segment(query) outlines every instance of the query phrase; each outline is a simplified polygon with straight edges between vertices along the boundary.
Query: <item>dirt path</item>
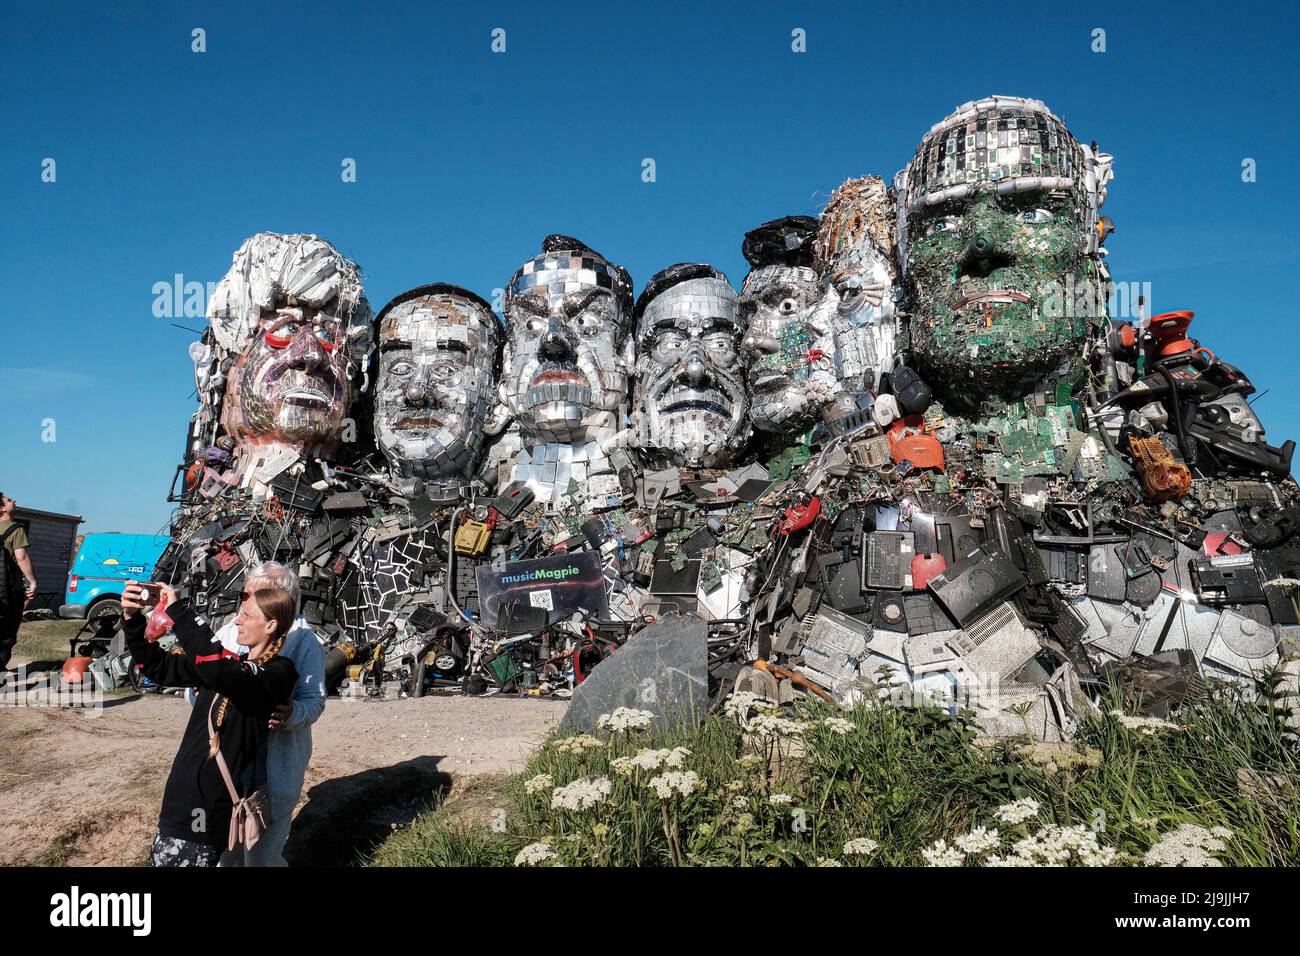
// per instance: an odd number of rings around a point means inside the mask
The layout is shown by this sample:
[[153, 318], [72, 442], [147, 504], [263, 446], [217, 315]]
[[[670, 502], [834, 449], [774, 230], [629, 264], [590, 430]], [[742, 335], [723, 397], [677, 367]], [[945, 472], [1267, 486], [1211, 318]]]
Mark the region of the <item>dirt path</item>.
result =
[[[449, 792], [455, 778], [519, 770], [530, 751], [562, 718], [565, 703], [513, 699], [440, 696], [417, 700], [371, 701], [330, 700], [314, 731], [314, 753], [285, 854], [292, 865], [348, 865], [402, 823]], [[187, 704], [175, 696], [109, 697], [98, 716], [65, 707], [0, 707], [0, 847], [0, 864], [133, 865], [143, 862], [152, 836], [165, 780], [187, 718]]]

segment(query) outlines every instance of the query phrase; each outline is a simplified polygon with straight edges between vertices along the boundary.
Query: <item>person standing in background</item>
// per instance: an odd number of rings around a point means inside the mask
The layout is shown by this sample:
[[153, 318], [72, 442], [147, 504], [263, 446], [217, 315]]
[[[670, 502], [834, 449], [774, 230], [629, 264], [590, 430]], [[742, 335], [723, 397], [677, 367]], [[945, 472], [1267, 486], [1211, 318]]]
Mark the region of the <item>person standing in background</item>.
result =
[[0, 683], [4, 682], [4, 672], [7, 668], [22, 620], [23, 612], [36, 594], [37, 584], [34, 569], [26, 548], [30, 545], [25, 529], [14, 521], [15, 501], [6, 495], [0, 493], [0, 592]]

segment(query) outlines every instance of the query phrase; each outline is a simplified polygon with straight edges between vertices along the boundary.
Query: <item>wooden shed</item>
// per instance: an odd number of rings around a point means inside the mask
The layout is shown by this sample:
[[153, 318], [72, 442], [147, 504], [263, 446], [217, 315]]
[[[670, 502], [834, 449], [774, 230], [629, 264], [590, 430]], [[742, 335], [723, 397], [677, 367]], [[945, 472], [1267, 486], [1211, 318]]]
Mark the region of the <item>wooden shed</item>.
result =
[[78, 527], [83, 521], [82, 517], [20, 507], [15, 508], [14, 521], [24, 527], [30, 542], [28, 553], [32, 561], [39, 591], [27, 609], [47, 608], [57, 613], [64, 600], [68, 576], [78, 541]]

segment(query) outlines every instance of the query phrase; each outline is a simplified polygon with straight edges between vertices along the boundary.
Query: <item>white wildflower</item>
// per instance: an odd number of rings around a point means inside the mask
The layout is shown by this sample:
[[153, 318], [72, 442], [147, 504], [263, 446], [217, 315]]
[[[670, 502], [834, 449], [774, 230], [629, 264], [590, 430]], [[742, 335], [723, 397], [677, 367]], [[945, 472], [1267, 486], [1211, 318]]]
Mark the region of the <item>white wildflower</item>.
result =
[[793, 803], [793, 796], [785, 793], [776, 793], [769, 796], [769, 803], [774, 806], [789, 805]]
[[623, 756], [613, 759], [610, 763], [611, 768], [619, 775], [624, 777], [631, 776], [637, 768], [632, 757]]
[[599, 777], [590, 779], [584, 778], [576, 780], [566, 786], [558, 787], [552, 792], [551, 808], [581, 811], [603, 802], [612, 790], [612, 784], [608, 778]]
[[964, 854], [953, 847], [949, 847], [945, 839], [940, 839], [930, 847], [922, 849], [921, 853], [929, 866], [936, 867], [958, 867], [964, 864]]
[[870, 838], [855, 838], [845, 843], [842, 854], [846, 856], [855, 855], [865, 856], [874, 853], [878, 848], [878, 843]]
[[685, 759], [692, 752], [687, 748], [681, 747], [670, 749], [643, 749], [630, 759], [630, 763], [633, 768], [654, 771], [664, 767], [672, 769], [681, 769]]
[[1179, 725], [1158, 718], [1130, 715], [1126, 715], [1120, 710], [1116, 709], [1109, 712], [1122, 726], [1146, 736], [1153, 736], [1164, 731], [1176, 731], [1181, 729]]
[[600, 739], [588, 734], [577, 735], [559, 738], [553, 741], [552, 745], [555, 750], [561, 753], [576, 755], [580, 755], [586, 751], [603, 747], [604, 743]]
[[524, 866], [537, 865], [547, 860], [555, 858], [556, 855], [549, 843], [543, 842], [534, 842], [522, 848], [514, 859], [514, 866]]
[[703, 787], [703, 782], [695, 771], [668, 771], [661, 775], [653, 778], [649, 781], [649, 785], [663, 801], [675, 795], [688, 796]]
[[853, 722], [847, 719], [838, 717], [830, 717], [822, 720], [822, 724], [829, 730], [838, 735], [848, 735], [854, 728]]
[[732, 807], [739, 810], [744, 810], [749, 808], [749, 798], [742, 796], [733, 796], [731, 803]]
[[964, 853], [969, 854], [987, 853], [998, 848], [1001, 842], [999, 832], [983, 827], [977, 827], [967, 834], [956, 838], [954, 842], [955, 846]]
[[1202, 867], [1219, 867], [1224, 864], [1212, 855], [1226, 849], [1225, 841], [1232, 838], [1233, 832], [1223, 827], [1215, 827], [1208, 829], [1198, 825], [1185, 823], [1165, 835], [1144, 854], [1143, 863], [1147, 866], [1174, 867], [1179, 866]]
[[527, 794], [531, 795], [553, 788], [553, 779], [551, 775], [546, 773], [541, 773], [526, 781], [524, 785]]
[[738, 763], [743, 768], [749, 769], [757, 767], [764, 764], [764, 759], [758, 755], [752, 754], [746, 754], [739, 759]]
[[1096, 832], [1084, 826], [1063, 827], [1049, 823], [1035, 833], [1019, 841], [1014, 845], [1011, 861], [995, 865], [1064, 866], [1074, 861], [1087, 866], [1106, 866], [1111, 864], [1117, 855], [1115, 849], [1099, 846]]
[[752, 709], [766, 703], [765, 699], [750, 692], [737, 692], [730, 695], [725, 702], [723, 709], [725, 715], [737, 720], [744, 720]]
[[841, 867], [844, 865], [839, 861], [824, 857], [818, 857], [816, 863], [816, 867]]
[[749, 733], [762, 736], [783, 737], [796, 737], [803, 734], [807, 725], [802, 722], [780, 717], [772, 714], [761, 714], [747, 721], [744, 729]]
[[994, 811], [993, 815], [1002, 822], [1012, 824], [1018, 824], [1037, 815], [1040, 805], [1036, 800], [1026, 797], [998, 807]]
[[620, 733], [649, 728], [655, 716], [651, 711], [620, 707], [611, 714], [600, 715], [597, 720], [597, 728]]

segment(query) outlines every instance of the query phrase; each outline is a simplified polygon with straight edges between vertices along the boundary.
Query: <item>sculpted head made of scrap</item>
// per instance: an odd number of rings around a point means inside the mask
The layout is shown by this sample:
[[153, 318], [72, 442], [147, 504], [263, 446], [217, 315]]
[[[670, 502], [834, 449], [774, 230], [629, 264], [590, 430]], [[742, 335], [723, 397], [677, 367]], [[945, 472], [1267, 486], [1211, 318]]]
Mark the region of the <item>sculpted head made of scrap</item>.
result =
[[1098, 231], [1099, 215], [1111, 174], [1111, 157], [1079, 142], [1041, 101], [996, 96], [963, 105], [925, 134], [912, 161], [896, 177], [899, 247], [909, 291], [910, 343], [927, 376], [952, 394], [962, 390], [976, 397], [1018, 391], [1079, 352], [1091, 318], [1070, 304], [1066, 288], [1107, 281]]
[[816, 218], [795, 215], [766, 223], [747, 233], [741, 249], [751, 268], [739, 296], [740, 319], [746, 330], [742, 345], [749, 358], [746, 376], [750, 400], [750, 418], [755, 428], [765, 432], [792, 435], [807, 429], [837, 393], [833, 331], [816, 310], [821, 286], [812, 264], [812, 246], [818, 227]]
[[379, 448], [399, 474], [427, 479], [468, 477], [479, 457], [485, 440], [484, 427], [494, 402], [501, 331], [489, 304], [469, 290], [450, 284], [431, 284], [399, 294], [381, 310], [378, 319], [378, 371], [376, 384], [374, 430]]
[[876, 389], [881, 374], [888, 372], [893, 362], [898, 326], [896, 296], [899, 286], [894, 251], [894, 199], [879, 176], [847, 181], [835, 191], [822, 214], [813, 255], [822, 290], [818, 309], [822, 324], [832, 327], [836, 348], [836, 366], [840, 386], [850, 393]]
[[708, 265], [684, 263], [660, 271], [647, 284], [635, 307], [637, 360], [634, 419], [638, 444], [651, 455], [673, 465], [692, 467], [713, 467], [726, 463], [744, 443], [749, 433], [737, 295], [724, 274]]
[[233, 264], [210, 300], [208, 314], [218, 354], [230, 361], [221, 420], [224, 431], [240, 445], [285, 444], [309, 454], [323, 454], [336, 448], [371, 346], [371, 312], [361, 285], [359, 269], [328, 242], [313, 235], [260, 233], [247, 240], [234, 255]]
[[507, 331], [500, 388], [501, 401], [510, 409], [526, 439], [541, 442], [575, 442], [612, 435], [620, 429], [627, 405], [631, 350], [632, 285], [628, 272], [574, 238], [553, 234], [544, 240], [542, 254], [524, 263], [508, 284], [504, 306]]

